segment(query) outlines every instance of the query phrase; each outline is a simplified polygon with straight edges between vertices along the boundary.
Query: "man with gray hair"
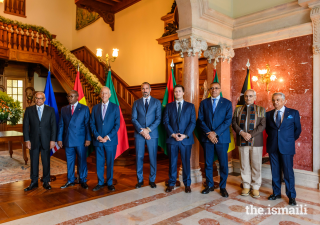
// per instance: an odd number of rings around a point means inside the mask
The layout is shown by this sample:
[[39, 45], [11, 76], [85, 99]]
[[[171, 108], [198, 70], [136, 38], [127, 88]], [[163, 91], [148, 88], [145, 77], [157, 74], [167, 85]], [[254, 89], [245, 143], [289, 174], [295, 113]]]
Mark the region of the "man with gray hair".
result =
[[266, 113], [265, 108], [254, 104], [256, 97], [256, 92], [252, 89], [247, 89], [244, 94], [245, 105], [239, 106], [235, 109], [233, 118], [232, 123], [233, 128], [236, 133], [237, 137], [237, 145], [239, 150], [240, 162], [240, 169], [243, 187], [242, 194], [240, 194], [244, 196], [248, 196], [250, 192], [250, 189], [252, 189], [252, 197], [256, 198], [260, 197], [259, 193], [259, 189], [261, 185], [261, 170], [262, 162], [263, 140], [263, 132], [266, 126], [266, 120], [265, 115]]
[[272, 102], [275, 109], [272, 110], [266, 113], [266, 132], [268, 136], [267, 141], [267, 151], [269, 154], [272, 176], [272, 184], [273, 194], [269, 196], [268, 200], [275, 200], [281, 198], [281, 170], [283, 172], [286, 190], [286, 194], [289, 199], [289, 205], [297, 205], [295, 200], [296, 196], [294, 176], [293, 165], [293, 157], [295, 153], [295, 142], [299, 137], [301, 133], [300, 115], [298, 111], [284, 106], [286, 102], [284, 93], [274, 93], [272, 96]]

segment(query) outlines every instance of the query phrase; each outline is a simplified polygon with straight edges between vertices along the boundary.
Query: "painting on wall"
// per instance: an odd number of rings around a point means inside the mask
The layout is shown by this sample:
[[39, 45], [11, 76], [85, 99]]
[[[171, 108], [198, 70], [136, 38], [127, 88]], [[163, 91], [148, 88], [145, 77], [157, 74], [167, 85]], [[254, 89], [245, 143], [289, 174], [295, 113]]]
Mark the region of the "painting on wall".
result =
[[100, 18], [99, 14], [95, 12], [90, 12], [87, 10], [86, 9], [77, 7], [76, 16], [76, 30], [79, 30], [93, 23], [98, 19]]

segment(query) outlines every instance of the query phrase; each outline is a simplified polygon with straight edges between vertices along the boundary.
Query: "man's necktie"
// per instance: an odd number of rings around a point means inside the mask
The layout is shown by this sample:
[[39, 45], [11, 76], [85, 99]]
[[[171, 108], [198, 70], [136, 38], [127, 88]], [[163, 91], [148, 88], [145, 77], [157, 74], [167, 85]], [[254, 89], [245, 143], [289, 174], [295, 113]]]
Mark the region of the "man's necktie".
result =
[[39, 106], [38, 108], [38, 113], [39, 119], [41, 122], [41, 110]]
[[181, 102], [178, 102], [178, 122], [180, 122], [181, 110]]
[[73, 116], [74, 110], [74, 105], [72, 105], [71, 115], [72, 114]]
[[213, 109], [213, 113], [215, 113], [216, 107], [216, 103], [217, 99], [214, 98], [213, 101], [213, 107], [212, 105]]
[[276, 122], [277, 127], [280, 128], [281, 122], [281, 116], [280, 112], [282, 111], [278, 110], [280, 111], [277, 111]]
[[103, 104], [103, 112], [102, 119], [104, 120], [106, 112], [106, 106], [107, 105]]
[[145, 110], [147, 113], [148, 109], [148, 105], [149, 107], [148, 103], [148, 99], [146, 99], [145, 102]]

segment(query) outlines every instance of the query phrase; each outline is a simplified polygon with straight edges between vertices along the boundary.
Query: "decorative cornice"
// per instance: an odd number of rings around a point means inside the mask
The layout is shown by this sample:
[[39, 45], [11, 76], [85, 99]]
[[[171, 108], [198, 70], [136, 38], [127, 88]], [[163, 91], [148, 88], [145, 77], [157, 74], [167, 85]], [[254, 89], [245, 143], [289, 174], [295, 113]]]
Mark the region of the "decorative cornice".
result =
[[320, 30], [320, 7], [319, 5], [315, 5], [315, 6], [311, 8], [310, 17], [312, 21], [313, 37], [313, 53], [315, 54], [319, 54], [320, 34], [319, 36]]
[[229, 64], [231, 60], [235, 55], [233, 48], [229, 47], [226, 45], [222, 45], [219, 47], [211, 47], [207, 50], [204, 53], [204, 58], [205, 56], [210, 64], [214, 58], [218, 63], [220, 57], [224, 63], [225, 60], [227, 60]]
[[316, 44], [317, 45], [313, 45], [313, 54], [316, 54], [314, 55], [320, 54], [320, 45]]
[[186, 39], [176, 40], [174, 46], [174, 50], [180, 52], [181, 58], [185, 57], [184, 56], [184, 52], [185, 54], [186, 52], [188, 57], [193, 56], [195, 56], [197, 52], [198, 54], [199, 59], [201, 56], [202, 51], [203, 51], [207, 50], [208, 46], [206, 41], [200, 38], [196, 38], [191, 36], [191, 37]]

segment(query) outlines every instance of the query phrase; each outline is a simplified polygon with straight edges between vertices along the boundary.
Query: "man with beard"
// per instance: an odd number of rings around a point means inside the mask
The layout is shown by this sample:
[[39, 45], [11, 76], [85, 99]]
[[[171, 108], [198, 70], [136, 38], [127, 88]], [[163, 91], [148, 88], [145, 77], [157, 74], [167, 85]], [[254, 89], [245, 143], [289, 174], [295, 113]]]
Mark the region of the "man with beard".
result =
[[138, 183], [136, 184], [136, 188], [141, 188], [143, 184], [143, 164], [145, 149], [145, 145], [147, 145], [149, 155], [150, 165], [149, 185], [153, 188], [156, 188], [155, 180], [156, 176], [157, 166], [157, 159], [158, 137], [158, 126], [161, 121], [161, 105], [160, 101], [150, 96], [151, 88], [150, 83], [144, 82], [141, 86], [141, 90], [143, 98], [135, 101], [133, 105], [132, 112], [132, 122], [135, 128], [135, 132], [134, 135], [135, 139], [136, 157], [137, 177]]

